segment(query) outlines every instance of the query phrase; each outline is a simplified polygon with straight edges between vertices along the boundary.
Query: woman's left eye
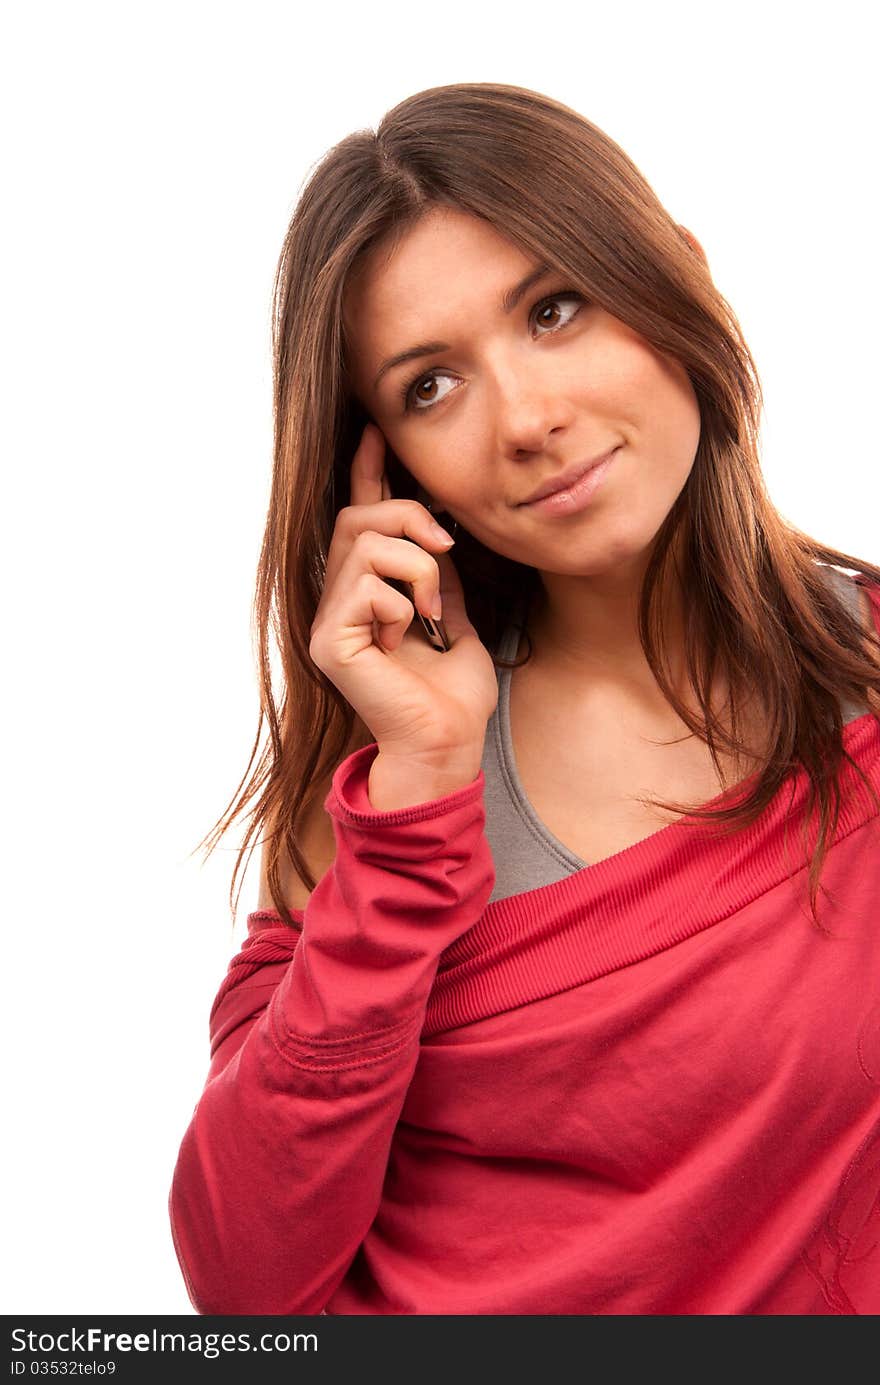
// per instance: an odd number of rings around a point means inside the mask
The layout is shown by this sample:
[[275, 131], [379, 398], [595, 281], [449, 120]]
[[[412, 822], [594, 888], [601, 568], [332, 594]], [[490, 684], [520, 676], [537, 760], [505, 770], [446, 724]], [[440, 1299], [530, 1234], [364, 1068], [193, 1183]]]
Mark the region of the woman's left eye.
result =
[[[533, 309], [533, 319], [536, 324], [547, 329], [537, 335], [545, 335], [557, 330], [566, 325], [577, 315], [583, 302], [582, 294], [572, 291], [567, 291], [544, 299]], [[561, 314], [562, 320], [558, 311], [560, 305], [569, 305], [567, 309]], [[550, 318], [546, 315], [554, 313], [558, 314], [556, 318]]]

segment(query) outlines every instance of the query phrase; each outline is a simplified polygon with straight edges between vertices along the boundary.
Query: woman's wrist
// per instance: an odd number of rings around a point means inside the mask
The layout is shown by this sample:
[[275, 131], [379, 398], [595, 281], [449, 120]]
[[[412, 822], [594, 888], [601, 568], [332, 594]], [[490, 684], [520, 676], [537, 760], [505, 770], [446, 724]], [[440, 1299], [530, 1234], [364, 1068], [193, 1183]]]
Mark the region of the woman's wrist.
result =
[[378, 752], [370, 768], [368, 786], [368, 796], [373, 807], [378, 811], [391, 811], [439, 799], [473, 783], [481, 769], [482, 753], [482, 748], [472, 751], [464, 751], [429, 759]]

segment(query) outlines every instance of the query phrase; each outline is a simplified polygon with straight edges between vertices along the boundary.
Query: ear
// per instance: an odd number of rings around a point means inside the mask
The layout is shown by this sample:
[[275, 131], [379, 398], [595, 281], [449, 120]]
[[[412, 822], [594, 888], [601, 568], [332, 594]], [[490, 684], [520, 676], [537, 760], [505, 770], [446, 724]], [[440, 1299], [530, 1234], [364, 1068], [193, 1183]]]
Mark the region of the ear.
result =
[[708, 268], [708, 262], [706, 254], [701, 244], [690, 230], [683, 225], [679, 225], [679, 229], [692, 247], [707, 266]]

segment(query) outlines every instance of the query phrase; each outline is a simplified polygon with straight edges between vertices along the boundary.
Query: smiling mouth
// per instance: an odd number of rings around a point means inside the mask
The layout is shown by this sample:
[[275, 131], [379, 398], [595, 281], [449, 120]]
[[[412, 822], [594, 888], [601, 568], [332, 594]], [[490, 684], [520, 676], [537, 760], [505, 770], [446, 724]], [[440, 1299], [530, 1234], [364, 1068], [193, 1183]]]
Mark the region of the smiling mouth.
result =
[[587, 462], [564, 469], [543, 483], [530, 497], [518, 503], [517, 507], [528, 506], [548, 497], [569, 490], [593, 470], [609, 459], [618, 449], [620, 445]]

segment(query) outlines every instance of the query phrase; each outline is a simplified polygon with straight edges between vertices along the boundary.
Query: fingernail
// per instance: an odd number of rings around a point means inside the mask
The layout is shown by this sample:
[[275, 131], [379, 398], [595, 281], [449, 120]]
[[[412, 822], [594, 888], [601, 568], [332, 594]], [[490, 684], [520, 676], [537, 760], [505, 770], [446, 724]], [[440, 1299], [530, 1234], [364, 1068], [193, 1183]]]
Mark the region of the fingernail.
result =
[[439, 593], [435, 593], [432, 599], [430, 608], [432, 617], [436, 620], [440, 619], [442, 615], [442, 601]]
[[443, 527], [435, 522], [432, 522], [433, 532], [438, 541], [442, 542], [448, 546], [450, 546], [455, 542], [449, 533]]

